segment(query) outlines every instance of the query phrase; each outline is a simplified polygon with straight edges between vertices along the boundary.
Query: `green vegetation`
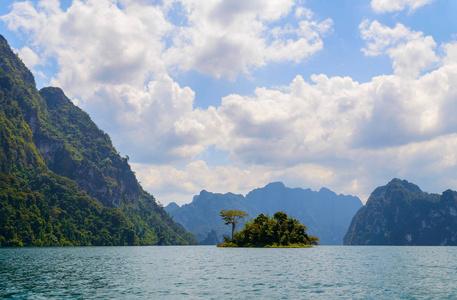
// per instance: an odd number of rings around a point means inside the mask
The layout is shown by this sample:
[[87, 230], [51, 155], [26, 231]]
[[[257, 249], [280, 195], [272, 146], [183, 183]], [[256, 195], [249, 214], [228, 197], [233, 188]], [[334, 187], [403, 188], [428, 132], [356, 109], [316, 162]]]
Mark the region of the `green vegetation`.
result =
[[307, 235], [307, 228], [297, 220], [291, 217], [289, 217], [283, 212], [276, 212], [273, 217], [261, 214], [254, 219], [246, 223], [244, 229], [235, 233], [234, 237], [230, 240], [226, 238], [225, 242], [217, 246], [222, 247], [279, 247], [283, 248], [302, 247], [310, 247], [318, 244], [318, 237]]
[[244, 220], [244, 217], [248, 216], [249, 214], [243, 211], [237, 210], [223, 210], [219, 213], [225, 222], [225, 226], [226, 225], [232, 224], [232, 231], [231, 229], [232, 235], [232, 239], [233, 241], [235, 228], [238, 223], [240, 220]]
[[84, 190], [104, 206], [117, 208], [124, 212], [126, 219], [130, 221], [138, 237], [140, 245], [198, 244], [195, 238], [183, 228], [176, 224], [168, 214], [156, 202], [153, 196], [144, 191], [138, 182], [128, 163], [128, 157], [122, 158], [113, 146], [109, 136], [99, 129], [92, 121], [89, 115], [73, 104], [60, 89], [50, 87], [40, 90], [40, 95], [46, 102], [50, 114], [49, 121], [56, 130], [58, 137], [57, 142], [35, 137], [36, 144], [45, 149], [56, 147], [57, 150], [46, 152], [45, 159], [47, 164], [51, 170], [75, 181], [80, 189]]
[[72, 104], [59, 88], [46, 88], [37, 92], [33, 76], [18, 57], [12, 52], [5, 39], [0, 34], [0, 246], [61, 246], [84, 245], [145, 245], [196, 244], [194, 237], [175, 222], [156, 202], [154, 198], [142, 189], [128, 163], [128, 158], [122, 158], [113, 147], [108, 135], [99, 130], [86, 113]]
[[78, 191], [75, 183], [68, 179], [46, 171], [25, 180], [11, 175], [0, 174], [0, 246], [62, 246], [97, 245], [101, 246], [108, 245], [139, 245], [139, 240], [132, 228], [132, 224], [127, 220], [122, 212], [113, 208], [102, 207], [84, 192]]
[[419, 187], [405, 180], [394, 179], [386, 185], [375, 189], [364, 207], [360, 209], [354, 217], [344, 238], [344, 245], [416, 245], [421, 246], [430, 245], [457, 245], [457, 192], [448, 190], [441, 195], [423, 192]]

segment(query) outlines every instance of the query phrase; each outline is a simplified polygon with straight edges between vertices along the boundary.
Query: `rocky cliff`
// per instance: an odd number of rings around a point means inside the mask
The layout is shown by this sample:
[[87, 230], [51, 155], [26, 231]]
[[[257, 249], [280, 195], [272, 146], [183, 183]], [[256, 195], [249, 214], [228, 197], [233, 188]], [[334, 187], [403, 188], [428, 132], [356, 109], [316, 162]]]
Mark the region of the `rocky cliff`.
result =
[[457, 245], [457, 195], [455, 191], [447, 190], [440, 195], [423, 192], [419, 187], [404, 180], [394, 179], [385, 186], [379, 187], [372, 193], [365, 206], [359, 210], [352, 220], [344, 239], [344, 245]]
[[59, 88], [47, 87], [39, 91], [41, 97], [45, 100], [50, 117], [49, 122], [59, 135], [51, 139], [43, 135], [35, 134], [34, 141], [50, 169], [56, 173], [74, 180], [82, 190], [86, 191], [94, 198], [105, 206], [111, 206], [120, 208], [123, 202], [131, 203], [138, 207], [141, 198], [151, 203], [155, 203], [153, 197], [146, 194], [138, 183], [128, 163], [128, 159], [120, 156], [116, 151], [111, 142], [110, 137], [98, 128], [92, 121], [89, 115], [74, 105]]

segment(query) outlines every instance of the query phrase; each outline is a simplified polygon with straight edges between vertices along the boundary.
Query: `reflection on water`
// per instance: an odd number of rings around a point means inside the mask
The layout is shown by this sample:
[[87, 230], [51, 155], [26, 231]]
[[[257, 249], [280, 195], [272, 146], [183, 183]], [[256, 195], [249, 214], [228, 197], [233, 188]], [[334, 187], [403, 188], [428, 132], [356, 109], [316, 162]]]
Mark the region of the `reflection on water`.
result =
[[300, 298], [384, 298], [440, 298], [457, 299], [457, 247], [372, 247], [320, 246], [310, 249], [243, 249], [217, 248], [213, 246], [178, 246], [172, 247], [95, 247], [0, 249], [0, 297], [21, 299], [76, 298], [108, 299], [163, 298], [177, 299], [187, 296], [191, 298], [240, 298], [261, 297], [281, 299]]

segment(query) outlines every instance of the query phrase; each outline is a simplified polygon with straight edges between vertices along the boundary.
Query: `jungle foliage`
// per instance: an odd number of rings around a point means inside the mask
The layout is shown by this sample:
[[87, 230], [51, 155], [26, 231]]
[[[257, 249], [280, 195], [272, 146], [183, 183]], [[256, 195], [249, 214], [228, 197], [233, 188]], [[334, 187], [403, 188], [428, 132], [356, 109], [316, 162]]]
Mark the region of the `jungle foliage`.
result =
[[128, 158], [121, 157], [112, 145], [109, 136], [98, 129], [87, 114], [72, 104], [59, 88], [46, 88], [38, 93], [33, 76], [0, 34], [0, 246], [55, 246], [88, 245], [146, 245], [169, 244], [196, 244], [194, 237], [175, 222], [156, 202], [153, 196], [142, 189], [128, 163]]
[[218, 246], [225, 247], [305, 247], [318, 244], [318, 237], [307, 235], [307, 228], [294, 218], [288, 217], [286, 213], [282, 212], [277, 212], [271, 217], [268, 215], [261, 214], [251, 221], [246, 222], [245, 227], [240, 231], [236, 232], [232, 240], [227, 239], [224, 243]]
[[232, 239], [233, 239], [236, 226], [242, 219], [243, 221], [245, 216], [246, 218], [249, 214], [243, 211], [237, 210], [221, 210], [220, 214], [222, 218], [225, 222], [225, 225], [229, 225], [229, 223], [232, 227]]

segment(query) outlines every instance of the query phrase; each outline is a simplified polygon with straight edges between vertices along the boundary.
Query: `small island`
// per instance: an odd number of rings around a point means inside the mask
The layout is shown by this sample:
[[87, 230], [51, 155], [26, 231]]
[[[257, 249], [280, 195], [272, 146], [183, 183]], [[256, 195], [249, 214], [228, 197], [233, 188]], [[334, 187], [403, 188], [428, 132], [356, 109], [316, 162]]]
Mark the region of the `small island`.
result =
[[[282, 212], [277, 212], [272, 216], [261, 214], [254, 219], [245, 223], [245, 226], [242, 230], [232, 234], [232, 238], [225, 236], [222, 244], [217, 247], [251, 247], [274, 248], [299, 248], [312, 247], [312, 245], [318, 245], [318, 238], [307, 234], [307, 228], [294, 218], [288, 217], [286, 213]], [[231, 211], [222, 210], [221, 214], [227, 225], [231, 224], [233, 231], [239, 219], [242, 219], [245, 215], [234, 217], [230, 214]]]

